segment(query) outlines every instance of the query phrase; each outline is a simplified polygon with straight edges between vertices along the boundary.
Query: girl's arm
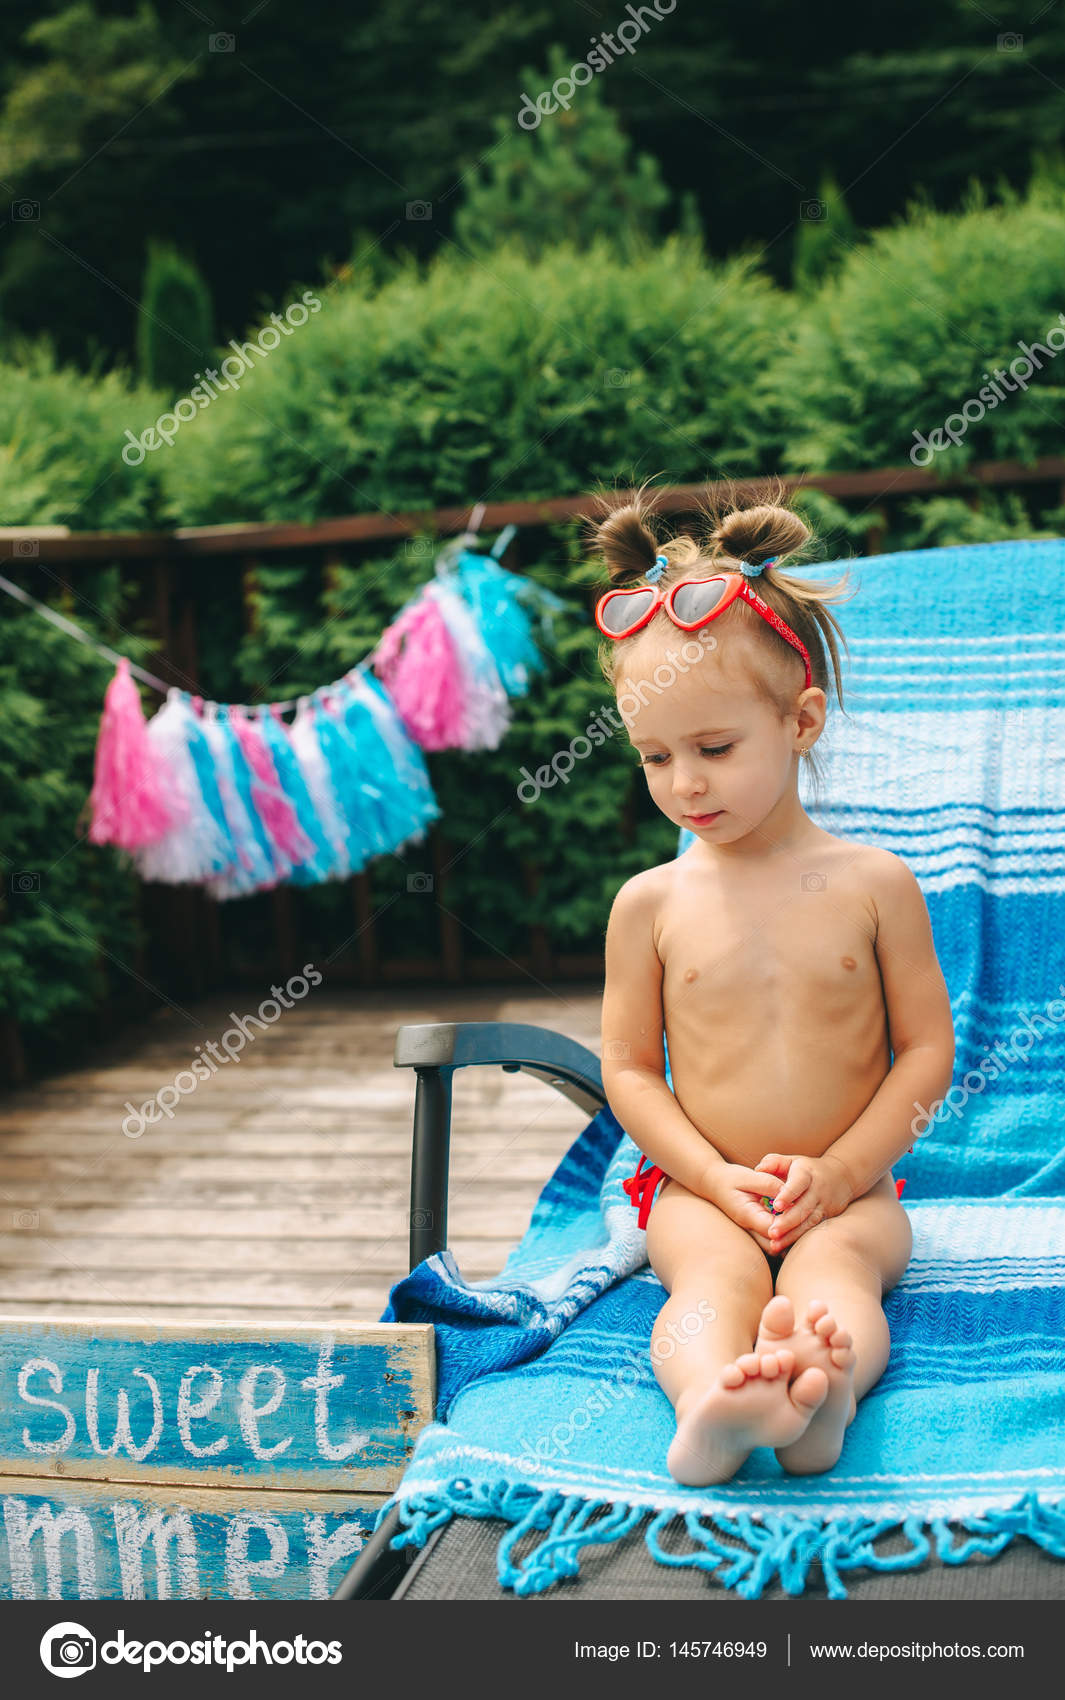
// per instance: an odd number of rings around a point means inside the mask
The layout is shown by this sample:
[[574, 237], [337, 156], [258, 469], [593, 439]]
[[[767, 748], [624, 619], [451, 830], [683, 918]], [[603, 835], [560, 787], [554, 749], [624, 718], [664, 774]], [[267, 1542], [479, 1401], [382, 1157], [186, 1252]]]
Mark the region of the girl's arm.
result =
[[687, 1118], [665, 1079], [662, 994], [663, 965], [655, 947], [654, 934], [661, 874], [656, 868], [632, 877], [617, 893], [610, 913], [605, 944], [605, 981], [602, 1014], [602, 1074], [609, 1107], [635, 1143], [657, 1165], [691, 1191], [707, 1198], [713, 1172], [727, 1168], [725, 1160]]
[[891, 1069], [865, 1111], [826, 1153], [844, 1165], [855, 1198], [867, 1192], [914, 1143], [913, 1123], [920, 1111], [945, 1095], [951, 1083], [955, 1053], [955, 1039], [949, 995], [935, 950], [928, 910], [918, 882], [906, 862], [886, 852], [874, 894], [878, 923], [875, 944], [881, 975], [893, 1060]]
[[917, 880], [905, 862], [885, 851], [879, 861], [873, 894], [877, 915], [876, 948], [893, 1057], [891, 1068], [863, 1113], [818, 1159], [768, 1157], [763, 1160], [774, 1173], [790, 1162], [786, 1183], [774, 1200], [780, 1219], [769, 1231], [779, 1250], [789, 1245], [812, 1219], [839, 1214], [851, 1200], [864, 1195], [914, 1143], [913, 1121], [948, 1092], [953, 1072], [955, 1040], [949, 996], [937, 958], [926, 904]]

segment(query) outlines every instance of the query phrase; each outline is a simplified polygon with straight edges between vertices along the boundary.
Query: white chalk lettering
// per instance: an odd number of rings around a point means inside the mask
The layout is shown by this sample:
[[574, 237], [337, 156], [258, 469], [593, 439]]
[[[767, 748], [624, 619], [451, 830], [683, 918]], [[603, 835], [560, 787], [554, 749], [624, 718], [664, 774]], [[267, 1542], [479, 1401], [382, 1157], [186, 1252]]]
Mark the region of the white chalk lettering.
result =
[[99, 1369], [93, 1368], [88, 1371], [86, 1381], [85, 1410], [87, 1431], [94, 1450], [99, 1456], [114, 1456], [121, 1446], [137, 1462], [143, 1461], [157, 1446], [163, 1427], [163, 1414], [161, 1394], [157, 1382], [148, 1372], [135, 1368], [132, 1373], [144, 1379], [151, 1388], [153, 1408], [152, 1429], [146, 1441], [139, 1447], [134, 1443], [130, 1427], [130, 1410], [129, 1397], [125, 1388], [119, 1388], [117, 1395], [117, 1413], [114, 1437], [107, 1447], [102, 1446], [99, 1436], [98, 1397]]
[[[269, 1515], [242, 1510], [232, 1521], [227, 1531], [225, 1564], [226, 1594], [231, 1599], [256, 1599], [251, 1584], [255, 1577], [278, 1578], [284, 1574], [288, 1555], [288, 1538], [282, 1525]], [[247, 1556], [252, 1530], [258, 1530], [267, 1536], [270, 1548], [269, 1557], [253, 1561]]]
[[339, 1373], [332, 1373], [332, 1357], [336, 1341], [328, 1336], [321, 1339], [316, 1373], [303, 1379], [302, 1388], [315, 1392], [315, 1428], [317, 1448], [322, 1457], [331, 1461], [341, 1461], [350, 1457], [369, 1443], [369, 1434], [354, 1432], [345, 1443], [333, 1444], [329, 1438], [329, 1416], [328, 1407], [330, 1390], [342, 1386], [346, 1377]]
[[199, 1598], [200, 1590], [196, 1541], [190, 1516], [186, 1509], [169, 1514], [158, 1509], [143, 1514], [134, 1503], [114, 1502], [112, 1508], [122, 1584], [122, 1599], [141, 1600], [146, 1598], [144, 1572], [144, 1546], [149, 1539], [153, 1544], [156, 1579], [156, 1598], [161, 1600], [175, 1597], [171, 1584], [170, 1546], [175, 1546], [179, 1598]]
[[[177, 1407], [177, 1420], [180, 1437], [184, 1448], [194, 1457], [212, 1456], [228, 1448], [228, 1438], [222, 1435], [209, 1444], [201, 1446], [191, 1438], [191, 1421], [205, 1418], [218, 1402], [224, 1385], [224, 1379], [221, 1373], [210, 1364], [191, 1366], [183, 1375], [179, 1388]], [[211, 1387], [194, 1402], [191, 1396], [192, 1381], [199, 1375], [209, 1375], [212, 1379]]]
[[33, 1375], [42, 1372], [48, 1376], [53, 1392], [62, 1393], [63, 1383], [62, 1374], [58, 1366], [51, 1360], [39, 1357], [28, 1360], [20, 1367], [17, 1383], [18, 1396], [27, 1404], [50, 1408], [59, 1411], [65, 1417], [65, 1432], [58, 1439], [50, 1441], [31, 1441], [29, 1430], [23, 1428], [22, 1439], [24, 1448], [29, 1452], [40, 1455], [59, 1454], [66, 1451], [74, 1440], [76, 1429], [74, 1417], [69, 1408], [57, 1401], [29, 1393], [28, 1382]]
[[[65, 1534], [73, 1534], [76, 1550], [76, 1588], [71, 1592], [68, 1584], [67, 1597], [83, 1600], [97, 1598], [95, 1541], [89, 1518], [79, 1509], [67, 1506], [57, 1516], [48, 1503], [31, 1515], [26, 1500], [12, 1496], [4, 1496], [4, 1514], [9, 1554], [12, 1599], [64, 1599], [60, 1543]], [[38, 1532], [41, 1536], [44, 1558], [46, 1592], [42, 1595], [35, 1585], [31, 1540]]]
[[[258, 1420], [275, 1412], [281, 1403], [286, 1389], [285, 1376], [276, 1365], [254, 1365], [243, 1374], [239, 1388], [239, 1417], [241, 1432], [247, 1446], [257, 1460], [264, 1461], [280, 1454], [291, 1444], [291, 1435], [272, 1447], [265, 1447], [259, 1437]], [[274, 1377], [274, 1391], [263, 1406], [255, 1406], [256, 1382], [260, 1374]]]

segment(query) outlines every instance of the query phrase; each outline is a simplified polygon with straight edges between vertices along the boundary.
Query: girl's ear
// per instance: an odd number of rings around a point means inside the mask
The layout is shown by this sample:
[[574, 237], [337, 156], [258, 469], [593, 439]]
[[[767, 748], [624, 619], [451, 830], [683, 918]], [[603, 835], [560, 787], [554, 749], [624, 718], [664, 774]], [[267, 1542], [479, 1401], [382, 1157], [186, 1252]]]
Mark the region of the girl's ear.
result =
[[804, 747], [809, 748], [820, 737], [825, 725], [827, 709], [826, 693], [820, 687], [813, 686], [803, 691], [797, 700], [795, 712], [797, 732], [803, 736]]

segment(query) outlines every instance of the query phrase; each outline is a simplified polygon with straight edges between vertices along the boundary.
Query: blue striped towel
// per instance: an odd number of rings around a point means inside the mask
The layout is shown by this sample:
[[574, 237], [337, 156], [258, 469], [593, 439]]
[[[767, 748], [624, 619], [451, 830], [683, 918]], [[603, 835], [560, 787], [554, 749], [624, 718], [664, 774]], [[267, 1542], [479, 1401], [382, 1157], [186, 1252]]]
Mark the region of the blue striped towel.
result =
[[[383, 1321], [432, 1321], [436, 1330], [440, 1389], [436, 1421], [423, 1432], [396, 1495], [403, 1527], [394, 1544], [422, 1544], [433, 1528], [457, 1515], [503, 1519], [497, 1569], [502, 1587], [532, 1595], [577, 1572], [580, 1549], [643, 1528], [649, 1550], [663, 1564], [697, 1564], [744, 1598], [757, 1598], [772, 1579], [800, 1595], [816, 1559], [831, 1597], [844, 1598], [847, 1570], [913, 1568], [935, 1547], [947, 1563], [997, 1552], [1018, 1534], [1065, 1558], [1065, 634], [1061, 617], [1065, 541], [929, 550], [850, 563], [861, 589], [841, 613], [852, 653], [844, 675], [847, 716], [828, 720], [826, 792], [810, 812], [831, 833], [892, 849], [910, 864], [925, 893], [956, 1022], [957, 1057], [952, 1090], [896, 1173], [906, 1175], [915, 1254], [902, 1281], [884, 1302], [894, 1341], [888, 1369], [860, 1406], [835, 1469], [819, 1476], [789, 1477], [768, 1449], [757, 1449], [729, 1484], [682, 1488], [665, 1470], [674, 1417], [650, 1367], [650, 1331], [666, 1294], [645, 1262], [645, 1239], [621, 1184], [639, 1154], [608, 1108], [585, 1127], [543, 1190], [524, 1238], [495, 1279], [467, 1283], [449, 1251], [429, 1259], [393, 1288]], [[663, 1546], [663, 1527], [683, 1515], [691, 1550]], [[890, 1556], [876, 1550], [881, 1535], [902, 1528], [910, 1549]]]

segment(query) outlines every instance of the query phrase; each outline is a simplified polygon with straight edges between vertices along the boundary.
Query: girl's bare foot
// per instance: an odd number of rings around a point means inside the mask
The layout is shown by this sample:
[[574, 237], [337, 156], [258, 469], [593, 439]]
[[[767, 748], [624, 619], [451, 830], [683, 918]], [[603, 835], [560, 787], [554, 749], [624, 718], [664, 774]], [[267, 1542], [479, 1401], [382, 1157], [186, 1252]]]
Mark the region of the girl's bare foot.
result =
[[748, 1352], [722, 1368], [708, 1389], [690, 1389], [679, 1398], [676, 1408], [677, 1432], [667, 1455], [667, 1466], [673, 1478], [684, 1485], [701, 1486], [729, 1480], [755, 1446], [785, 1447], [797, 1442], [828, 1393], [828, 1381], [823, 1367], [815, 1366], [797, 1373], [793, 1351], [786, 1348]]
[[814, 1417], [799, 1438], [776, 1447], [776, 1458], [789, 1473], [818, 1473], [829, 1469], [838, 1461], [846, 1428], [856, 1412], [853, 1388], [855, 1359], [851, 1335], [837, 1324], [824, 1300], [809, 1301], [804, 1320], [797, 1324], [792, 1302], [786, 1295], [777, 1294], [768, 1302], [761, 1316], [755, 1352], [788, 1350], [793, 1353], [797, 1373], [819, 1367], [827, 1377], [828, 1393]]

